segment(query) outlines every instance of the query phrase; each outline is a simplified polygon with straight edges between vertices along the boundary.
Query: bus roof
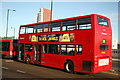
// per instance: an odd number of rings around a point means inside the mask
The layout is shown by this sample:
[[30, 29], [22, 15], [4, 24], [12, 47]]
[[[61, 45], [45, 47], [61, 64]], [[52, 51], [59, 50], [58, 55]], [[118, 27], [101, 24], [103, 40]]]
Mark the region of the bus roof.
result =
[[93, 15], [99, 16], [107, 19], [110, 19], [106, 17], [101, 15], [95, 14], [89, 14], [91, 15], [87, 15], [74, 17], [62, 19], [55, 20], [43, 22], [34, 23], [32, 24], [20, 25], [20, 27], [24, 26], [28, 26], [40, 24], [48, 23], [52, 22], [63, 21], [67, 20], [80, 18], [89, 17]]

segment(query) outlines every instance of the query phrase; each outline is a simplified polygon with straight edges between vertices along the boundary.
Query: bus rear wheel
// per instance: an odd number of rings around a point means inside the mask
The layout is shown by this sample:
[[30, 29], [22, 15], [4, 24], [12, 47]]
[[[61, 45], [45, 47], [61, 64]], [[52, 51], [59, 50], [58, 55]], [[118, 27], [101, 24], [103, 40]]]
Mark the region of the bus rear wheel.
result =
[[25, 59], [25, 63], [28, 64], [30, 63], [30, 58], [27, 56]]
[[65, 67], [65, 71], [69, 72], [70, 73], [74, 73], [74, 65], [71, 61], [67, 61], [64, 67]]

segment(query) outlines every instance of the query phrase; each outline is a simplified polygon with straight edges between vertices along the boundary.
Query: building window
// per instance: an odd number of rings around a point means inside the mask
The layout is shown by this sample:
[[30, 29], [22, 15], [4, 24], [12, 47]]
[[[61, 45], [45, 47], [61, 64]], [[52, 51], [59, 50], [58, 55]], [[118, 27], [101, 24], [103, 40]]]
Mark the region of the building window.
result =
[[47, 44], [43, 44], [43, 53], [47, 53]]
[[32, 44], [25, 44], [25, 51], [32, 52]]
[[59, 54], [60, 48], [61, 47], [57, 44], [49, 44], [48, 47], [48, 53], [53, 54]]
[[69, 20], [65, 21], [62, 21], [62, 31], [64, 31], [75, 30], [76, 20]]
[[69, 55], [74, 56], [75, 48], [75, 46], [73, 45], [61, 45], [61, 54], [64, 55]]
[[48, 23], [47, 23], [45, 24], [44, 25], [44, 32], [48, 32]]
[[39, 24], [41, 25], [35, 25], [34, 29], [34, 33], [38, 33], [43, 32], [43, 24]]
[[20, 30], [20, 34], [25, 34], [25, 27], [21, 27]]
[[27, 26], [26, 29], [26, 33], [33, 33], [33, 26]]
[[91, 29], [91, 17], [86, 17], [88, 18], [81, 18], [77, 19], [77, 29], [81, 30], [82, 29]]
[[53, 22], [55, 23], [51, 23], [49, 28], [51, 29], [49, 31], [51, 32], [60, 31], [61, 22]]
[[82, 45], [76, 45], [76, 54], [82, 54]]

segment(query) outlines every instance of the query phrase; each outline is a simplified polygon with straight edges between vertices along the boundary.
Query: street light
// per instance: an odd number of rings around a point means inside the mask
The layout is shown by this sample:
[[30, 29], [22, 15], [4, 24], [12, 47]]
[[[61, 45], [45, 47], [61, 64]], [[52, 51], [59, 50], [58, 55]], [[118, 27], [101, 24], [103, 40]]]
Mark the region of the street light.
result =
[[51, 0], [51, 12], [50, 17], [50, 21], [52, 21], [52, 12], [53, 4], [53, 0]]
[[17, 11], [15, 10], [8, 9], [7, 14], [7, 22], [6, 33], [6, 39], [7, 39], [8, 27], [8, 21], [9, 15], [9, 11]]
[[13, 36], [14, 34], [13, 38], [15, 39], [15, 28], [13, 27], [10, 28], [13, 29], [14, 29]]

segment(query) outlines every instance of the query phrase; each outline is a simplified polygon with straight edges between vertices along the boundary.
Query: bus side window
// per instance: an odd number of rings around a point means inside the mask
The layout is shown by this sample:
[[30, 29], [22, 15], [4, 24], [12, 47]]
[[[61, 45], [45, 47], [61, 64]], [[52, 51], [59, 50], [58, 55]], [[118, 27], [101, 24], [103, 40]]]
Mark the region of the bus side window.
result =
[[66, 31], [75, 30], [76, 20], [75, 19], [73, 20], [62, 21], [62, 31]]
[[60, 31], [61, 22], [53, 22], [55, 23], [51, 23], [49, 27], [50, 27], [50, 31], [49, 29], [50, 32]]
[[48, 32], [48, 23], [47, 23], [45, 24], [44, 25], [44, 32]]
[[91, 17], [86, 17], [88, 18], [81, 18], [77, 19], [77, 28], [78, 30], [85, 29], [91, 29]]
[[61, 45], [61, 54], [64, 55], [69, 55], [74, 56], [75, 46], [73, 45]]
[[73, 45], [67, 45], [67, 55], [69, 55], [74, 56], [75, 48], [75, 46]]
[[49, 44], [48, 47], [48, 53], [53, 54], [59, 54], [60, 48], [59, 50], [60, 46], [57, 44]]
[[63, 55], [67, 55], [67, 50], [66, 45], [61, 45], [61, 54]]
[[33, 33], [33, 26], [27, 26], [26, 29], [26, 33]]
[[76, 45], [76, 54], [82, 54], [82, 45]]
[[43, 53], [47, 53], [47, 44], [43, 44]]
[[35, 25], [34, 29], [34, 33], [38, 33], [43, 32], [43, 24], [39, 24], [41, 25]]

